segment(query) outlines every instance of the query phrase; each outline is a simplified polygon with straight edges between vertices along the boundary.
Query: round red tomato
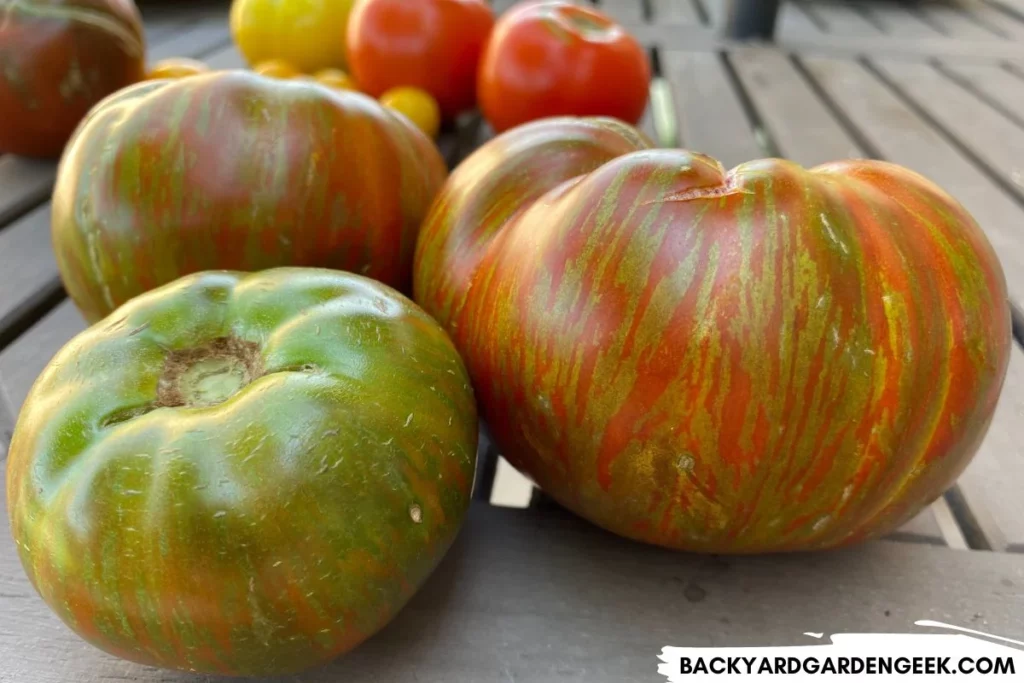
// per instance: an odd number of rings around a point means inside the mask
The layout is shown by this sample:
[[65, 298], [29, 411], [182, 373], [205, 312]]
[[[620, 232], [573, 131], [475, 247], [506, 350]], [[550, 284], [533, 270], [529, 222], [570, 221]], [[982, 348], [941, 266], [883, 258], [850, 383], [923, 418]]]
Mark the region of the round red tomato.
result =
[[445, 118], [450, 119], [476, 105], [476, 67], [495, 20], [489, 5], [483, 0], [364, 0], [356, 5], [348, 26], [348, 52], [350, 68], [362, 90], [376, 97], [397, 86], [417, 87], [430, 93], [437, 101]]
[[498, 21], [482, 58], [478, 76], [478, 95], [481, 108], [488, 121], [499, 132], [535, 119], [565, 115], [614, 117], [629, 123], [637, 123], [646, 109], [651, 71], [646, 52], [633, 36], [601, 12], [563, 0], [526, 3], [508, 12]]
[[4, 2], [0, 3], [0, 153], [47, 158], [58, 158], [75, 128], [91, 108], [111, 93], [143, 79], [145, 72], [145, 40], [140, 14], [133, 0], [49, 0], [45, 2]]

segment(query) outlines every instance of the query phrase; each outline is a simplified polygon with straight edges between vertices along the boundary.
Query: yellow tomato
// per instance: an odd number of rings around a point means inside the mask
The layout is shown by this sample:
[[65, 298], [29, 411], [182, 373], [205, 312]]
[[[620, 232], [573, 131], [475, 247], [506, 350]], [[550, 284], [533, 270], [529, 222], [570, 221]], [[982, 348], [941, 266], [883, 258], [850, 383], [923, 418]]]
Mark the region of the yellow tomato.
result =
[[380, 102], [385, 106], [399, 112], [407, 117], [422, 131], [432, 138], [436, 138], [440, 125], [440, 112], [438, 104], [434, 98], [426, 92], [417, 88], [405, 87], [398, 87], [385, 92], [380, 98]]
[[230, 15], [231, 30], [235, 43], [251, 65], [273, 58], [281, 59], [290, 63], [300, 71], [310, 73], [321, 69], [346, 66], [346, 38], [348, 18], [355, 0], [233, 0]]
[[253, 67], [253, 71], [267, 77], [282, 79], [292, 79], [300, 76], [300, 71], [286, 61], [278, 59], [270, 59], [258, 63]]
[[150, 67], [146, 74], [146, 80], [169, 79], [182, 78], [210, 72], [210, 68], [202, 62], [186, 58], [169, 58], [157, 62]]
[[346, 73], [338, 69], [324, 69], [314, 74], [314, 79], [325, 86], [342, 90], [351, 90], [356, 91], [358, 88], [353, 78]]

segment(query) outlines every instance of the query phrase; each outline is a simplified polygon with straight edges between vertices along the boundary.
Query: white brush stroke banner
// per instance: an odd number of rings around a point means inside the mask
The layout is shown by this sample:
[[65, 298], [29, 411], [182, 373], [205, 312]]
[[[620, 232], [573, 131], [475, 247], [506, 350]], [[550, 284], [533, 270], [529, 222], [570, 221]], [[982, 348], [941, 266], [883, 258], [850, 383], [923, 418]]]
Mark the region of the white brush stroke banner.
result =
[[[956, 682], [1012, 680], [1024, 681], [1024, 642], [933, 621], [917, 621], [916, 626], [949, 629], [958, 633], [887, 634], [833, 634], [827, 642], [803, 646], [761, 647], [688, 648], [666, 646], [659, 657], [658, 673], [666, 677], [670, 683], [683, 683], [711, 679], [718, 681], [784, 678], [788, 681], [816, 681], [822, 678], [836, 677], [850, 681], [921, 680], [953, 676]], [[824, 633], [808, 633], [803, 635], [822, 640]]]

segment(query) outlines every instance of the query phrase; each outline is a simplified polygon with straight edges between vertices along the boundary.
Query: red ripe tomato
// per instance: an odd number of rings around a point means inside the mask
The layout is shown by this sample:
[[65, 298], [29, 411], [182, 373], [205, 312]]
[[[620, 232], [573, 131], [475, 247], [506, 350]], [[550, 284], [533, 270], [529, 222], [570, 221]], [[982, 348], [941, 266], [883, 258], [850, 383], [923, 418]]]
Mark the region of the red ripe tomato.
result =
[[611, 116], [635, 125], [646, 109], [651, 73], [647, 54], [638, 41], [604, 13], [563, 0], [550, 0], [524, 4], [511, 10], [498, 21], [482, 58], [478, 76], [478, 94], [481, 108], [487, 119], [498, 132], [535, 119], [565, 115], [588, 116]]
[[403, 86], [424, 89], [436, 99], [445, 118], [450, 120], [460, 113], [473, 108], [476, 103], [476, 75], [480, 56], [494, 23], [491, 7], [485, 0], [361, 0], [354, 9], [348, 26], [348, 53], [350, 69], [363, 91], [376, 97], [393, 88]]

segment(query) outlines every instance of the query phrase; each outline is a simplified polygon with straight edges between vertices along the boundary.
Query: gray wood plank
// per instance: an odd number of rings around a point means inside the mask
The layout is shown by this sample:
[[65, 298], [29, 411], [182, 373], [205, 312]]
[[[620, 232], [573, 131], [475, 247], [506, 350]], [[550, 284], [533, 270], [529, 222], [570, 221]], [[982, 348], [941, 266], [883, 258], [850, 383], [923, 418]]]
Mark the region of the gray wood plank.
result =
[[818, 83], [883, 158], [919, 171], [953, 194], [974, 216], [985, 231], [1002, 261], [1012, 300], [1020, 306], [1024, 302], [1024, 234], [1019, 227], [1023, 216], [1020, 205], [981, 171], [862, 65], [848, 60], [807, 56], [803, 61]]
[[0, 335], [12, 327], [27, 313], [58, 291], [60, 287], [59, 277], [50, 242], [50, 206], [48, 202], [15, 221], [8, 229], [0, 231], [0, 271], [3, 275], [3, 285], [0, 289]]
[[982, 0], [982, 4], [987, 5], [1018, 22], [1024, 23], [1024, 0]]
[[758, 111], [761, 119], [782, 155], [808, 167], [840, 159], [864, 157], [865, 153], [836, 119], [786, 55], [772, 48], [751, 47], [730, 51], [730, 59], [745, 89]]
[[152, 46], [147, 55], [150, 62], [162, 59], [179, 56], [192, 57], [202, 57], [230, 42], [230, 30], [227, 24], [227, 13], [225, 8], [221, 7], [218, 11], [214, 12], [196, 24], [166, 40]]
[[[1010, 554], [963, 553], [941, 548], [881, 542], [829, 553], [767, 557], [718, 558], [676, 554], [621, 541], [573, 519], [551, 513], [501, 509], [475, 503], [459, 539], [433, 576], [390, 626], [348, 656], [324, 668], [301, 676], [306, 683], [350, 681], [417, 681], [421, 683], [548, 683], [555, 681], [627, 683], [652, 681], [662, 646], [751, 646], [808, 644], [804, 632], [921, 632], [912, 622], [925, 618], [967, 626], [982, 620], [986, 631], [1013, 638], [1022, 636], [1024, 557]], [[0, 661], [12, 680], [39, 683], [120, 681], [198, 683], [215, 679], [156, 671], [117, 660], [77, 640], [45, 607], [25, 579], [7, 533], [0, 538], [0, 607], [6, 626], [0, 633]]]
[[1024, 200], [1024, 188], [1013, 181], [1024, 172], [1024, 129], [929, 64], [890, 60], [874, 60], [874, 64], [884, 76], [894, 83], [943, 128], [1004, 181]]
[[228, 44], [207, 57], [205, 61], [211, 68], [220, 70], [237, 69], [242, 69], [247, 68], [245, 60], [234, 44]]
[[16, 413], [7, 394], [4, 382], [6, 380], [0, 372], [0, 463], [5, 460], [14, 429]]
[[915, 37], [934, 37], [944, 35], [935, 26], [921, 18], [920, 14], [912, 11], [905, 5], [897, 2], [882, 1], [867, 3], [864, 7], [866, 12], [876, 24], [880, 26], [885, 33], [902, 37], [906, 36]]
[[[52, 189], [56, 166], [55, 162], [33, 160], [6, 155], [0, 159], [0, 228], [14, 217], [43, 201]], [[218, 12], [198, 23], [184, 27], [181, 32], [164, 34], [164, 39], [153, 42], [148, 57], [150, 62], [174, 56], [200, 57], [231, 41], [224, 8], [220, 8]]]
[[598, 5], [602, 11], [621, 23], [628, 24], [636, 24], [646, 21], [643, 4], [643, 0], [599, 0]]
[[969, 3], [966, 7], [976, 20], [994, 32], [1001, 34], [1013, 40], [1019, 40], [1024, 39], [1024, 19], [1011, 13], [980, 0]]
[[143, 12], [142, 16], [147, 47], [150, 48], [166, 39], [174, 33], [179, 32], [199, 19], [187, 14], [180, 14], [176, 15], [164, 13], [154, 15], [150, 12]]
[[727, 0], [696, 0], [702, 6], [707, 15], [709, 25], [716, 28], [724, 26], [727, 9]]
[[22, 158], [11, 155], [5, 155], [0, 158], [0, 228], [18, 215], [38, 204], [46, 198], [52, 189], [56, 167], [56, 163], [52, 161]]
[[1015, 344], [1005, 386], [991, 428], [977, 456], [958, 481], [958, 488], [988, 543], [994, 550], [1024, 553], [1024, 503], [1021, 498], [1024, 487], [1024, 353]]
[[743, 162], [763, 157], [764, 152], [757, 142], [749, 120], [719, 54], [675, 51], [662, 51], [663, 72], [673, 89], [681, 143], [691, 149], [715, 156], [728, 168]]
[[819, 36], [826, 35], [824, 31], [806, 11], [801, 3], [793, 2], [783, 2], [779, 14], [777, 30], [777, 36], [783, 40], [808, 36]]
[[702, 23], [702, 19], [693, 0], [650, 0], [653, 21], [661, 25], [688, 24], [698, 25]]
[[33, 383], [49, 362], [64, 345], [88, 326], [77, 309], [69, 299], [65, 299], [62, 303], [52, 310], [18, 339], [0, 352], [0, 376], [6, 389], [9, 401], [15, 415], [18, 413]]
[[1003, 113], [1015, 119], [1019, 124], [1024, 125], [1024, 78], [997, 64], [984, 64], [964, 63], [958, 60], [946, 59], [941, 62], [940, 68], [964, 86], [979, 93], [1000, 109]]
[[[1005, 40], [994, 40], [989, 36], [983, 39], [955, 40], [945, 36], [916, 38], [892, 35], [855, 35], [825, 34], [815, 35], [781, 36], [777, 44], [785, 49], [802, 54], [819, 54], [823, 56], [904, 56], [953, 57], [981, 61], [997, 59], [1016, 60], [1024, 59], [1024, 43]], [[678, 44], [672, 36], [653, 35], [652, 39], [660, 39], [663, 46], [668, 47]], [[701, 41], [702, 37], [698, 35], [688, 39]]]
[[925, 18], [947, 35], [951, 37], [970, 39], [990, 39], [1003, 37], [991, 29], [974, 20], [972, 16], [961, 8], [937, 2], [920, 3], [920, 10]]
[[[909, 55], [959, 58], [982, 61], [994, 59], [1017, 60], [1024, 62], [1024, 42], [991, 39], [955, 40], [945, 36], [917, 38], [884, 34], [868, 35], [846, 35], [819, 32], [815, 33], [780, 34], [777, 44], [784, 49], [799, 53], [812, 53], [827, 56], [862, 56], [866, 55], [893, 56]], [[667, 25], [647, 22], [625, 26], [642, 44], [672, 50], [690, 51], [721, 50], [736, 47], [743, 43], [721, 37], [719, 29], [719, 2], [707, 7], [712, 20], [711, 26], [683, 24]]]
[[803, 2], [802, 7], [825, 27], [827, 32], [839, 35], [854, 36], [874, 36], [882, 34], [879, 28], [871, 23], [861, 12], [861, 6], [835, 1], [820, 1], [816, 0], [812, 2]]
[[1002, 8], [1006, 11], [1024, 20], [1024, 0], [984, 0], [987, 2], [998, 7]]

